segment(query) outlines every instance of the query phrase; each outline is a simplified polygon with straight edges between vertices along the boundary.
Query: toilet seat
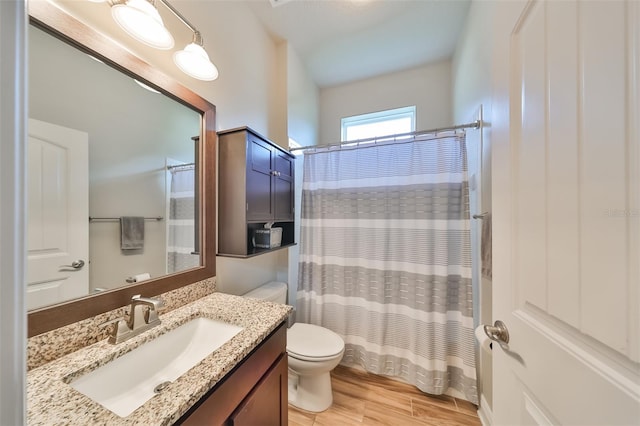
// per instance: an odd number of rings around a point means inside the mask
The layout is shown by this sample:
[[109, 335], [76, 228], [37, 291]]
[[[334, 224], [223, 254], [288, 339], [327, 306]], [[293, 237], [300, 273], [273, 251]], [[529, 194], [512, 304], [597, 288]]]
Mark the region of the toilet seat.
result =
[[287, 332], [287, 351], [288, 355], [300, 360], [307, 361], [314, 361], [318, 362], [333, 358], [341, 354], [344, 350], [344, 342], [341, 337], [332, 331], [316, 325], [301, 323], [295, 323]]

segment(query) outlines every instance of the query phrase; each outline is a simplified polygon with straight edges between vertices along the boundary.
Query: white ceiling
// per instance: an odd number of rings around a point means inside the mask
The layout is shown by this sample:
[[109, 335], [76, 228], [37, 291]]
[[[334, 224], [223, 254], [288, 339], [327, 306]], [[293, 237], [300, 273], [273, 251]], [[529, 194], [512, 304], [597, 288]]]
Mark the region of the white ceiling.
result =
[[306, 65], [313, 79], [319, 87], [327, 87], [442, 60], [452, 56], [470, 4], [470, 0], [281, 0], [274, 8], [269, 0], [257, 0], [246, 2], [275, 39], [288, 41]]

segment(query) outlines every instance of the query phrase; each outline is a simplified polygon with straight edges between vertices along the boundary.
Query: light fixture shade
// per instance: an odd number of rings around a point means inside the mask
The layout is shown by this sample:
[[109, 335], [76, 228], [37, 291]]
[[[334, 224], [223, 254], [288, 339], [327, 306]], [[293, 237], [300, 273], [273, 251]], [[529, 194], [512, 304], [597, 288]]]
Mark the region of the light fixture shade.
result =
[[111, 8], [111, 12], [114, 19], [123, 30], [139, 41], [152, 47], [163, 50], [171, 49], [174, 45], [174, 39], [167, 29], [166, 29], [158, 11], [154, 5], [147, 0], [128, 0], [124, 3], [120, 3], [114, 4]]
[[200, 80], [209, 81], [217, 79], [219, 74], [216, 66], [212, 63], [203, 47], [193, 42], [186, 46], [184, 50], [178, 51], [174, 53], [173, 57], [176, 64], [182, 71], [190, 76]]

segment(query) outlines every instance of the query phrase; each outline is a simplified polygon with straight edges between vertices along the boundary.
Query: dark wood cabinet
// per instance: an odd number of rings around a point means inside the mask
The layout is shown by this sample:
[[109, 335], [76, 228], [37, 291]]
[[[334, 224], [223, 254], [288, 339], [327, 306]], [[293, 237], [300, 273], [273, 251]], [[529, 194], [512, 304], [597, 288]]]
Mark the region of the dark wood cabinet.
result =
[[286, 323], [282, 323], [277, 329], [237, 366], [185, 414], [176, 424], [188, 426], [222, 425], [235, 426], [286, 426], [288, 422], [288, 385], [287, 378], [288, 370], [286, 348]]
[[276, 222], [273, 226], [283, 228], [281, 248], [294, 243], [293, 226], [295, 214], [294, 202], [295, 180], [295, 157], [248, 127], [242, 127], [218, 132], [219, 142], [219, 199], [218, 254], [225, 256], [244, 257], [263, 253], [271, 249], [255, 248], [253, 244], [253, 234], [256, 229], [263, 228], [265, 223]]
[[294, 163], [295, 158], [290, 153], [279, 150], [275, 150], [273, 160], [274, 168], [274, 187], [273, 191], [274, 211], [274, 220], [279, 221], [293, 221], [295, 212], [294, 199], [295, 190], [294, 185], [295, 164]]
[[286, 425], [288, 408], [287, 393], [282, 391], [288, 384], [288, 367], [286, 353], [279, 358], [279, 359], [263, 377], [250, 393], [231, 416], [227, 422], [228, 426], [267, 426]]

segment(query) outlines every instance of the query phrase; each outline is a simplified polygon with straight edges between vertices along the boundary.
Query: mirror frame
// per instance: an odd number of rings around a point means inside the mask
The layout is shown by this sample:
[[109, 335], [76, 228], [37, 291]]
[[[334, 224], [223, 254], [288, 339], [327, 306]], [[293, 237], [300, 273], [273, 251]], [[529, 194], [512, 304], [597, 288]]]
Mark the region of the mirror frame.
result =
[[28, 312], [28, 338], [127, 305], [134, 295], [155, 296], [215, 276], [216, 250], [216, 146], [217, 142], [215, 106], [200, 96], [132, 54], [120, 45], [86, 25], [47, 1], [28, 1], [29, 20], [31, 24], [85, 52], [100, 59], [122, 73], [141, 81], [202, 115], [199, 149], [197, 153], [200, 169], [196, 187], [200, 202], [197, 211], [199, 221], [201, 252], [201, 266], [185, 271], [91, 295], [58, 304], [36, 309]]

